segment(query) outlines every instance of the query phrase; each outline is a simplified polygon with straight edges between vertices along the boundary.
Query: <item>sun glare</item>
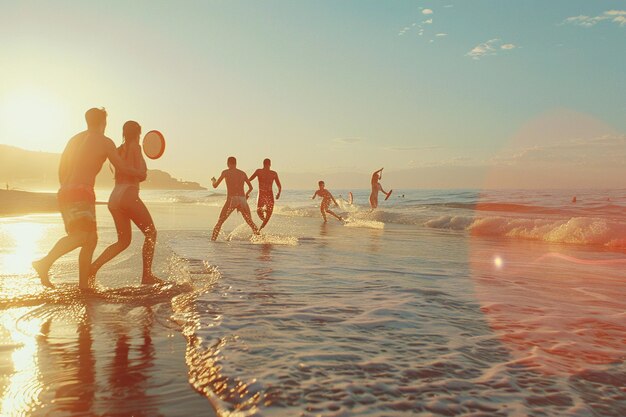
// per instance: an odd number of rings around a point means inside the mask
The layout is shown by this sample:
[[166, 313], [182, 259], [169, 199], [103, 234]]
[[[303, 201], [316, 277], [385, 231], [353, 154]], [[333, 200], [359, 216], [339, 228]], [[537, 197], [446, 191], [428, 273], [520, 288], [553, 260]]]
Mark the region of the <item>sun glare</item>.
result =
[[41, 250], [39, 246], [40, 241], [45, 235], [47, 225], [26, 222], [4, 224], [0, 226], [0, 239], [7, 241], [2, 244], [11, 249], [0, 252], [0, 270], [4, 274], [12, 275], [32, 273], [31, 263], [35, 257]]
[[41, 319], [35, 319], [20, 321], [18, 317], [26, 311], [18, 309], [8, 312], [4, 312], [0, 320], [0, 326], [10, 333], [10, 338], [14, 348], [11, 358], [13, 368], [12, 372], [7, 380], [7, 384], [0, 402], [0, 415], [9, 417], [29, 415], [31, 411], [35, 410], [39, 404], [38, 398], [43, 389], [38, 368], [38, 350], [35, 335], [37, 335], [41, 326]]
[[62, 150], [62, 146], [71, 128], [68, 124], [68, 113], [60, 100], [44, 89], [30, 88], [24, 88], [0, 96], [0, 142], [27, 149], [49, 151], [57, 151]]

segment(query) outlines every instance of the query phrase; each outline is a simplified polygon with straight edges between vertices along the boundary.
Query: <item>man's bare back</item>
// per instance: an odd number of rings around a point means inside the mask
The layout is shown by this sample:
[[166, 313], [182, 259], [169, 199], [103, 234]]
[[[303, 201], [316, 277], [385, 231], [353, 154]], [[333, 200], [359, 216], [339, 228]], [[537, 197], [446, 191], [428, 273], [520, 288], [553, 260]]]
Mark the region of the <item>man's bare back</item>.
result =
[[236, 168], [230, 168], [223, 171], [218, 182], [219, 183], [222, 178], [226, 181], [227, 189], [227, 193], [228, 197], [241, 196], [246, 196], [244, 189], [244, 184], [248, 183], [248, 178], [245, 172]]
[[266, 192], [273, 193], [273, 183], [277, 178], [277, 174], [275, 171], [267, 169], [257, 169], [252, 177], [252, 179], [257, 176], [259, 185], [259, 192]]
[[94, 187], [96, 177], [105, 162], [108, 158], [111, 162], [119, 171], [127, 173], [135, 173], [136, 170], [126, 165], [121, 159], [116, 151], [115, 143], [112, 140], [101, 133], [87, 130], [80, 133], [71, 138], [62, 155], [59, 170], [59, 180], [61, 187], [72, 186], [86, 186], [92, 188]]

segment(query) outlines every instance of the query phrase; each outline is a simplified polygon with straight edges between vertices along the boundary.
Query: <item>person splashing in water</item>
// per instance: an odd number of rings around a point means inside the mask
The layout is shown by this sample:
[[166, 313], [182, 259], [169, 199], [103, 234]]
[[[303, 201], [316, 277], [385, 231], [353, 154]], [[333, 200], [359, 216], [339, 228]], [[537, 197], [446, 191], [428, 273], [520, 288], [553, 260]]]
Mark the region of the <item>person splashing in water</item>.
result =
[[372, 175], [371, 181], [371, 185], [370, 204], [372, 209], [378, 208], [378, 193], [381, 192], [386, 195], [386, 199], [389, 197], [392, 191], [392, 190], [386, 193], [379, 182], [380, 179], [382, 179], [382, 172], [384, 168], [379, 169], [381, 170], [375, 171]]
[[90, 279], [93, 253], [97, 244], [97, 230], [94, 186], [96, 176], [107, 158], [117, 170], [127, 175], [143, 175], [139, 170], [131, 167], [120, 157], [112, 140], [105, 135], [107, 113], [104, 109], [92, 108], [85, 113], [87, 129], [71, 138], [62, 154], [59, 167], [59, 176], [60, 188], [58, 192], [59, 205], [67, 235], [59, 240], [45, 257], [32, 264], [44, 286], [52, 287], [49, 277], [49, 270], [58, 258], [75, 249], [80, 247], [79, 262], [79, 287], [84, 290], [92, 286]]
[[[238, 210], [252, 230], [254, 234], [259, 235], [259, 230], [252, 220], [250, 209], [247, 202], [247, 199], [252, 191], [253, 187], [245, 172], [236, 168], [237, 164], [236, 158], [232, 156], [227, 159], [228, 169], [222, 171], [219, 179], [211, 178], [213, 188], [217, 188], [222, 181], [226, 179], [227, 191], [227, 199], [221, 211], [218, 221], [215, 226], [210, 240], [215, 241], [219, 234], [222, 225], [234, 210]], [[243, 184], [247, 184], [249, 188], [245, 194]]]
[[145, 237], [142, 251], [143, 263], [143, 271], [141, 283], [146, 285], [155, 284], [164, 282], [152, 274], [152, 265], [156, 243], [157, 233], [153, 220], [147, 208], [139, 196], [139, 183], [146, 180], [147, 174], [147, 169], [139, 141], [142, 127], [135, 121], [127, 121], [123, 127], [123, 134], [124, 142], [117, 150], [121, 158], [130, 166], [140, 171], [138, 175], [128, 175], [118, 170], [115, 174], [115, 186], [109, 198], [108, 207], [116, 226], [118, 240], [104, 250], [92, 265], [92, 280], [100, 268], [115, 257], [129, 246], [132, 238], [131, 221], [141, 230]]
[[276, 195], [276, 201], [280, 198], [282, 187], [277, 173], [270, 169], [271, 165], [271, 160], [267, 158], [263, 161], [263, 169], [257, 169], [250, 178], [251, 181], [258, 177], [259, 189], [257, 207], [257, 213], [262, 222], [259, 228], [259, 230], [263, 229], [269, 221], [273, 213], [274, 203], [273, 185], [275, 181], [278, 188], [278, 192]]
[[324, 181], [319, 181], [318, 183], [319, 189], [315, 191], [312, 199], [315, 199], [318, 195], [322, 200], [320, 210], [325, 224], [327, 221], [326, 213], [330, 214], [339, 220], [343, 222], [343, 218], [339, 216], [329, 209], [330, 204], [331, 200], [337, 208], [338, 204], [332, 195], [325, 187]]

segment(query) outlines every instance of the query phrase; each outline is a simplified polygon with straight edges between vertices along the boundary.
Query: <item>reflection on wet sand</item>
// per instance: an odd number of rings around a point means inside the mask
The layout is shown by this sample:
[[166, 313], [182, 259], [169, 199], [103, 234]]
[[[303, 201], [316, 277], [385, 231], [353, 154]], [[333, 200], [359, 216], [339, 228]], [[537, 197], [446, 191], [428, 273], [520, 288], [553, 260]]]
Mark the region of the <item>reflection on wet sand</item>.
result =
[[[5, 416], [90, 416], [94, 415], [131, 416], [183, 415], [169, 401], [163, 390], [176, 377], [186, 379], [186, 374], [177, 375], [172, 373], [172, 368], [179, 370], [181, 366], [172, 362], [173, 346], [161, 345], [158, 351], [154, 344], [155, 336], [163, 342], [162, 332], [176, 330], [167, 328], [167, 319], [171, 314], [169, 307], [160, 302], [140, 302], [134, 305], [128, 303], [114, 304], [106, 302], [102, 294], [75, 300], [65, 305], [44, 304], [33, 309], [17, 308], [2, 311], [2, 330], [12, 342], [8, 347], [13, 349], [11, 369], [0, 367], [0, 378], [5, 375], [8, 383], [0, 385], [0, 415]], [[187, 402], [197, 415], [215, 415], [210, 405], [189, 387], [185, 392], [177, 392], [178, 398]], [[184, 349], [184, 343], [181, 339], [179, 349]]]

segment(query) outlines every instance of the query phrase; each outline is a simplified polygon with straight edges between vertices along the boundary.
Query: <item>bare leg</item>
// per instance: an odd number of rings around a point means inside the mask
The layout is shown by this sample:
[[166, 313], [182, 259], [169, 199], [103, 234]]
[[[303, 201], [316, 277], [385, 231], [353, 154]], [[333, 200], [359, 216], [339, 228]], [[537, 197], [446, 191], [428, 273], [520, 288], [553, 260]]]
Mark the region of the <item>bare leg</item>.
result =
[[249, 225], [255, 235], [259, 235], [259, 231], [257, 227], [254, 223], [252, 219], [250, 210], [248, 206], [244, 204], [244, 206], [241, 210], [242, 215], [247, 224]]
[[256, 212], [261, 221], [265, 222], [266, 218], [266, 206], [264, 202], [259, 201]]
[[145, 238], [142, 250], [143, 264], [142, 284], [153, 284], [162, 283], [162, 280], [153, 275], [152, 270], [152, 266], [157, 236], [157, 231], [152, 218], [145, 204], [138, 198], [133, 205], [131, 214], [131, 218], [136, 225], [142, 232]]
[[95, 231], [89, 232], [85, 243], [82, 247], [79, 256], [79, 288], [83, 289], [90, 288], [92, 283], [90, 283], [91, 269], [93, 253], [96, 247], [98, 238], [96, 230]]
[[320, 205], [320, 211], [322, 215], [325, 224], [327, 222], [326, 211], [326, 207], [322, 205], [321, 207]]
[[216, 240], [219, 234], [221, 227], [226, 220], [234, 210], [233, 208], [230, 208], [230, 202], [228, 198], [222, 209], [218, 221], [213, 230], [211, 240], [214, 241]]
[[377, 208], [378, 202], [378, 192], [370, 194], [370, 200], [369, 198], [371, 208], [373, 209]]
[[107, 247], [91, 266], [91, 281], [95, 280], [95, 276], [101, 267], [127, 248], [130, 244], [132, 236], [130, 220], [122, 211], [116, 210], [110, 210], [116, 226], [118, 241]]
[[45, 257], [40, 260], [33, 262], [32, 265], [39, 277], [43, 285], [49, 287], [53, 287], [53, 286], [49, 279], [49, 270], [56, 260], [75, 249], [81, 246], [86, 242], [87, 236], [87, 232], [75, 232], [60, 239], [59, 240]]
[[266, 207], [265, 216], [266, 216], [261, 225], [259, 228], [259, 230], [263, 229], [267, 224], [272, 216], [274, 204], [273, 202], [268, 202], [268, 204], [264, 207]]
[[326, 212], [330, 214], [336, 218], [341, 221], [343, 221], [343, 218], [342, 218], [336, 214], [331, 210], [327, 208], [326, 211]]

